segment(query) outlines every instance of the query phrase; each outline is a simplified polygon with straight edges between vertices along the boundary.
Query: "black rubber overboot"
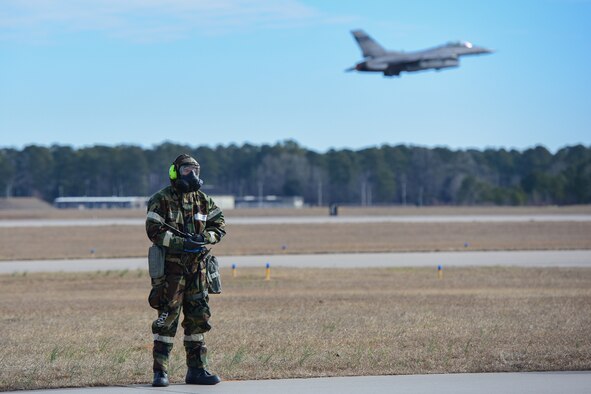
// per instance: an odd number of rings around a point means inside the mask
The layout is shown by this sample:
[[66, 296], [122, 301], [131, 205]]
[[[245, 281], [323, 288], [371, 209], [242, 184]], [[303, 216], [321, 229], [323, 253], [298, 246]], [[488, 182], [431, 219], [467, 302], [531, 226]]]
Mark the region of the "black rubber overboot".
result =
[[189, 367], [187, 373], [185, 380], [186, 384], [203, 385], [214, 385], [220, 383], [221, 379], [216, 375], [211, 373], [204, 368], [197, 368]]
[[169, 381], [167, 373], [163, 371], [155, 371], [153, 380], [152, 385], [154, 387], [165, 387], [169, 385]]
[[187, 384], [206, 385], [214, 385], [222, 381], [218, 376], [207, 371], [207, 348], [203, 342], [185, 342], [185, 346], [187, 357], [187, 363], [188, 369], [185, 381]]

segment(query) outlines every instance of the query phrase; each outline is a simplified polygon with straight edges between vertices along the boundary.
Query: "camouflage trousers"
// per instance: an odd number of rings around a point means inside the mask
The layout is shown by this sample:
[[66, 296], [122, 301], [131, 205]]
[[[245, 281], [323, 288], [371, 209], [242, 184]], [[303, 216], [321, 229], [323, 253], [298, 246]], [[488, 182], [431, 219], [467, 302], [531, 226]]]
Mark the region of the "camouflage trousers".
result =
[[184, 345], [186, 353], [186, 362], [188, 367], [207, 368], [207, 349], [204, 343], [204, 334], [212, 328], [208, 322], [211, 315], [208, 303], [205, 280], [205, 269], [203, 263], [187, 264], [176, 263], [166, 261], [164, 278], [152, 279], [152, 290], [149, 297], [149, 302], [151, 306], [158, 310], [158, 318], [152, 322], [152, 332], [154, 336], [153, 359], [153, 370], [168, 371], [169, 357], [173, 347], [173, 343], [182, 309], [183, 317], [182, 326], [184, 330]]

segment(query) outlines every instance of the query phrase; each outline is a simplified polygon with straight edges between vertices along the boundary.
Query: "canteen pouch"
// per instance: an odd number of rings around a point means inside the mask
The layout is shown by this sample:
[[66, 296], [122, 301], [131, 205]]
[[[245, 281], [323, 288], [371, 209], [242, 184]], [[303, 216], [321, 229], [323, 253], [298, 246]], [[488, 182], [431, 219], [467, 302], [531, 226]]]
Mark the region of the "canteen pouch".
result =
[[149, 249], [148, 256], [148, 264], [149, 274], [152, 279], [156, 279], [164, 276], [165, 254], [165, 249], [157, 245], [153, 244]]
[[208, 293], [213, 294], [219, 294], [222, 292], [221, 279], [219, 269], [219, 264], [216, 257], [212, 255], [208, 255], [206, 258], [206, 273], [208, 289]]

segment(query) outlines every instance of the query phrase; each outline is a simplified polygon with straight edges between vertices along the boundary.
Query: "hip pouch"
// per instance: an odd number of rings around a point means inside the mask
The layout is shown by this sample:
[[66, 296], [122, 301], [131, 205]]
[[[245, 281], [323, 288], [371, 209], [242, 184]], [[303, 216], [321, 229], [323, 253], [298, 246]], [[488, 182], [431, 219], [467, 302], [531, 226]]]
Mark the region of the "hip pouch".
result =
[[165, 248], [154, 244], [149, 248], [148, 255], [148, 266], [149, 274], [152, 279], [156, 279], [164, 276], [165, 254], [166, 253]]
[[220, 294], [222, 291], [221, 279], [219, 269], [219, 264], [216, 257], [210, 254], [205, 257], [207, 277], [208, 293], [213, 294]]
[[166, 294], [167, 287], [164, 273], [165, 257], [165, 248], [153, 244], [148, 251], [148, 269], [151, 280], [152, 288], [148, 297], [149, 305], [153, 308], [159, 310], [166, 306], [167, 299]]

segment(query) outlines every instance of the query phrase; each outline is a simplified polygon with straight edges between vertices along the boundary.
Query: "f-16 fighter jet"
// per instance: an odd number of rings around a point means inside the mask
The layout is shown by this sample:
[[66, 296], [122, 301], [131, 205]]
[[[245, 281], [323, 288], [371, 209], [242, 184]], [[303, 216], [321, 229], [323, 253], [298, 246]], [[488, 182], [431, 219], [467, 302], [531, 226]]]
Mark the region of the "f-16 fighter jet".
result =
[[386, 76], [399, 76], [402, 71], [411, 72], [430, 69], [440, 70], [444, 68], [459, 67], [459, 56], [493, 53], [492, 51], [482, 47], [475, 46], [468, 42], [451, 42], [445, 45], [440, 46], [420, 51], [412, 52], [407, 52], [387, 51], [362, 30], [355, 30], [351, 32], [361, 49], [365, 60], [348, 69], [345, 71], [377, 72], [381, 72]]

